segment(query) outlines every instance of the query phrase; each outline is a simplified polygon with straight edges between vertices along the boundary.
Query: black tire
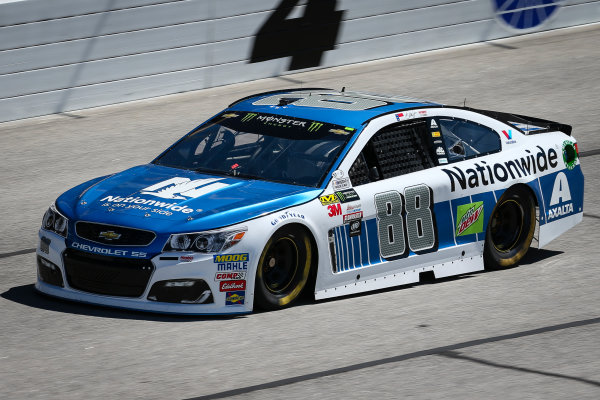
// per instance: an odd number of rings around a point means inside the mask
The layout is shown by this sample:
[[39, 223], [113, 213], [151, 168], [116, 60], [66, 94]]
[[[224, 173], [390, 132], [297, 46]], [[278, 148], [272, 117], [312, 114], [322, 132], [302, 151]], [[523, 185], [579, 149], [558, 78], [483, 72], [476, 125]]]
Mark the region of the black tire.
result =
[[259, 307], [266, 310], [274, 310], [286, 307], [293, 303], [300, 295], [307, 284], [310, 274], [312, 255], [311, 240], [304, 229], [295, 225], [280, 228], [268, 241], [260, 257], [256, 273], [255, 296], [255, 304]]
[[490, 217], [487, 228], [485, 241], [484, 260], [487, 269], [495, 269], [511, 267], [517, 264], [527, 252], [533, 238], [536, 224], [534, 199], [528, 189], [517, 186], [506, 191], [497, 203]]

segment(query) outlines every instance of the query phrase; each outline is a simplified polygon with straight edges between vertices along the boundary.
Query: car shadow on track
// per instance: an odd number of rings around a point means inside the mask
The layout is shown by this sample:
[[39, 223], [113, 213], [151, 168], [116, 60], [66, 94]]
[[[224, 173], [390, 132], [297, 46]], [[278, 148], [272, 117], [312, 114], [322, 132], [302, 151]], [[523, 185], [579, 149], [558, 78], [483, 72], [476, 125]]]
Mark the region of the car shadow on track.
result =
[[189, 316], [185, 315], [163, 314], [125, 310], [90, 304], [83, 304], [48, 296], [36, 291], [33, 283], [28, 285], [16, 286], [1, 294], [0, 297], [16, 303], [35, 308], [52, 311], [98, 317], [107, 318], [141, 320], [163, 322], [195, 322], [203, 320], [221, 320], [239, 318], [243, 318], [244, 315]]

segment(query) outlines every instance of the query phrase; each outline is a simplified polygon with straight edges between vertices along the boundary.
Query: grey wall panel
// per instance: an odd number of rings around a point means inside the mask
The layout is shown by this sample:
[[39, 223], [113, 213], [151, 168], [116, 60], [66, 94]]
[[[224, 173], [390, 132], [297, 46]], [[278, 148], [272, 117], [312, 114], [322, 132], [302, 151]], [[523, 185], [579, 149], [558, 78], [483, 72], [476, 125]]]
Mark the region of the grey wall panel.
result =
[[[302, 19], [308, 2], [314, 6], [323, 6], [321, 0], [91, 0], [27, 0], [0, 4], [0, 121], [79, 109], [291, 73], [289, 56], [279, 57], [282, 46], [270, 48], [268, 41], [261, 62], [249, 62], [257, 34], [276, 8], [283, 4], [291, 7], [283, 11], [287, 20], [279, 21], [282, 36], [293, 34], [283, 44], [305, 43], [288, 28], [299, 21], [304, 24], [312, 22]], [[600, 0], [566, 0], [560, 10], [545, 24], [531, 30], [516, 30], [496, 19], [492, 0], [337, 0], [333, 19], [328, 19], [332, 27], [342, 10], [343, 16], [334, 44], [321, 44], [325, 50], [310, 64], [300, 64], [311, 68], [334, 66], [511, 36], [525, 33], [600, 21]], [[297, 47], [289, 54], [299, 54]]]
[[392, 13], [346, 21], [342, 26], [341, 34], [338, 40], [339, 44], [408, 32], [417, 31], [481, 20], [490, 19], [488, 2], [479, 1], [442, 5]]
[[160, 4], [184, 0], [79, 0], [75, 1], [71, 0], [29, 0], [27, 1], [17, 1], [2, 5], [2, 13], [0, 13], [0, 26], [11, 25], [37, 21], [61, 18], [72, 16], [116, 10], [155, 4]]
[[204, 0], [191, 0], [187, 1], [176, 2], [129, 9], [92, 14], [10, 26], [0, 28], [0, 35], [3, 39], [0, 43], [0, 50], [51, 43], [61, 41], [77, 39], [170, 25], [197, 21], [207, 18], [208, 1]]

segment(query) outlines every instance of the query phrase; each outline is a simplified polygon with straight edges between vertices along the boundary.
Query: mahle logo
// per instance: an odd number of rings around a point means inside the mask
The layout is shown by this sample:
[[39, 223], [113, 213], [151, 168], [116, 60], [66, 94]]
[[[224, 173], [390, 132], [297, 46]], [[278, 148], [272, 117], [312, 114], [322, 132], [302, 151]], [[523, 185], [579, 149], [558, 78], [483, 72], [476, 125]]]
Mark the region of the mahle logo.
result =
[[308, 129], [309, 132], [317, 132], [323, 125], [323, 123], [315, 122], [311, 122], [311, 123]]
[[247, 113], [241, 120], [241, 122], [246, 122], [250, 121], [255, 118], [258, 114], [254, 113]]
[[456, 236], [479, 233], [483, 232], [483, 201], [472, 203], [462, 205], [457, 207], [457, 215]]

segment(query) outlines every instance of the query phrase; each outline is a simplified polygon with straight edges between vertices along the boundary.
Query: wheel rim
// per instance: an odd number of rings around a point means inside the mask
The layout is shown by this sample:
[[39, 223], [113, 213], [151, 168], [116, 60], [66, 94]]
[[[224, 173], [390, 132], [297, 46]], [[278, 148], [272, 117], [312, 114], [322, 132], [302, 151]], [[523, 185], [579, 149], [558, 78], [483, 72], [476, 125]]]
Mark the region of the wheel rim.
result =
[[285, 291], [293, 282], [298, 270], [299, 264], [299, 251], [297, 246], [292, 238], [284, 237], [279, 239], [270, 246], [264, 258], [263, 264], [261, 265], [263, 281], [268, 291], [275, 294], [279, 294]]
[[521, 235], [525, 213], [521, 205], [516, 201], [511, 199], [506, 201], [499, 205], [492, 216], [490, 223], [492, 243], [498, 252], [508, 252], [517, 247]]

